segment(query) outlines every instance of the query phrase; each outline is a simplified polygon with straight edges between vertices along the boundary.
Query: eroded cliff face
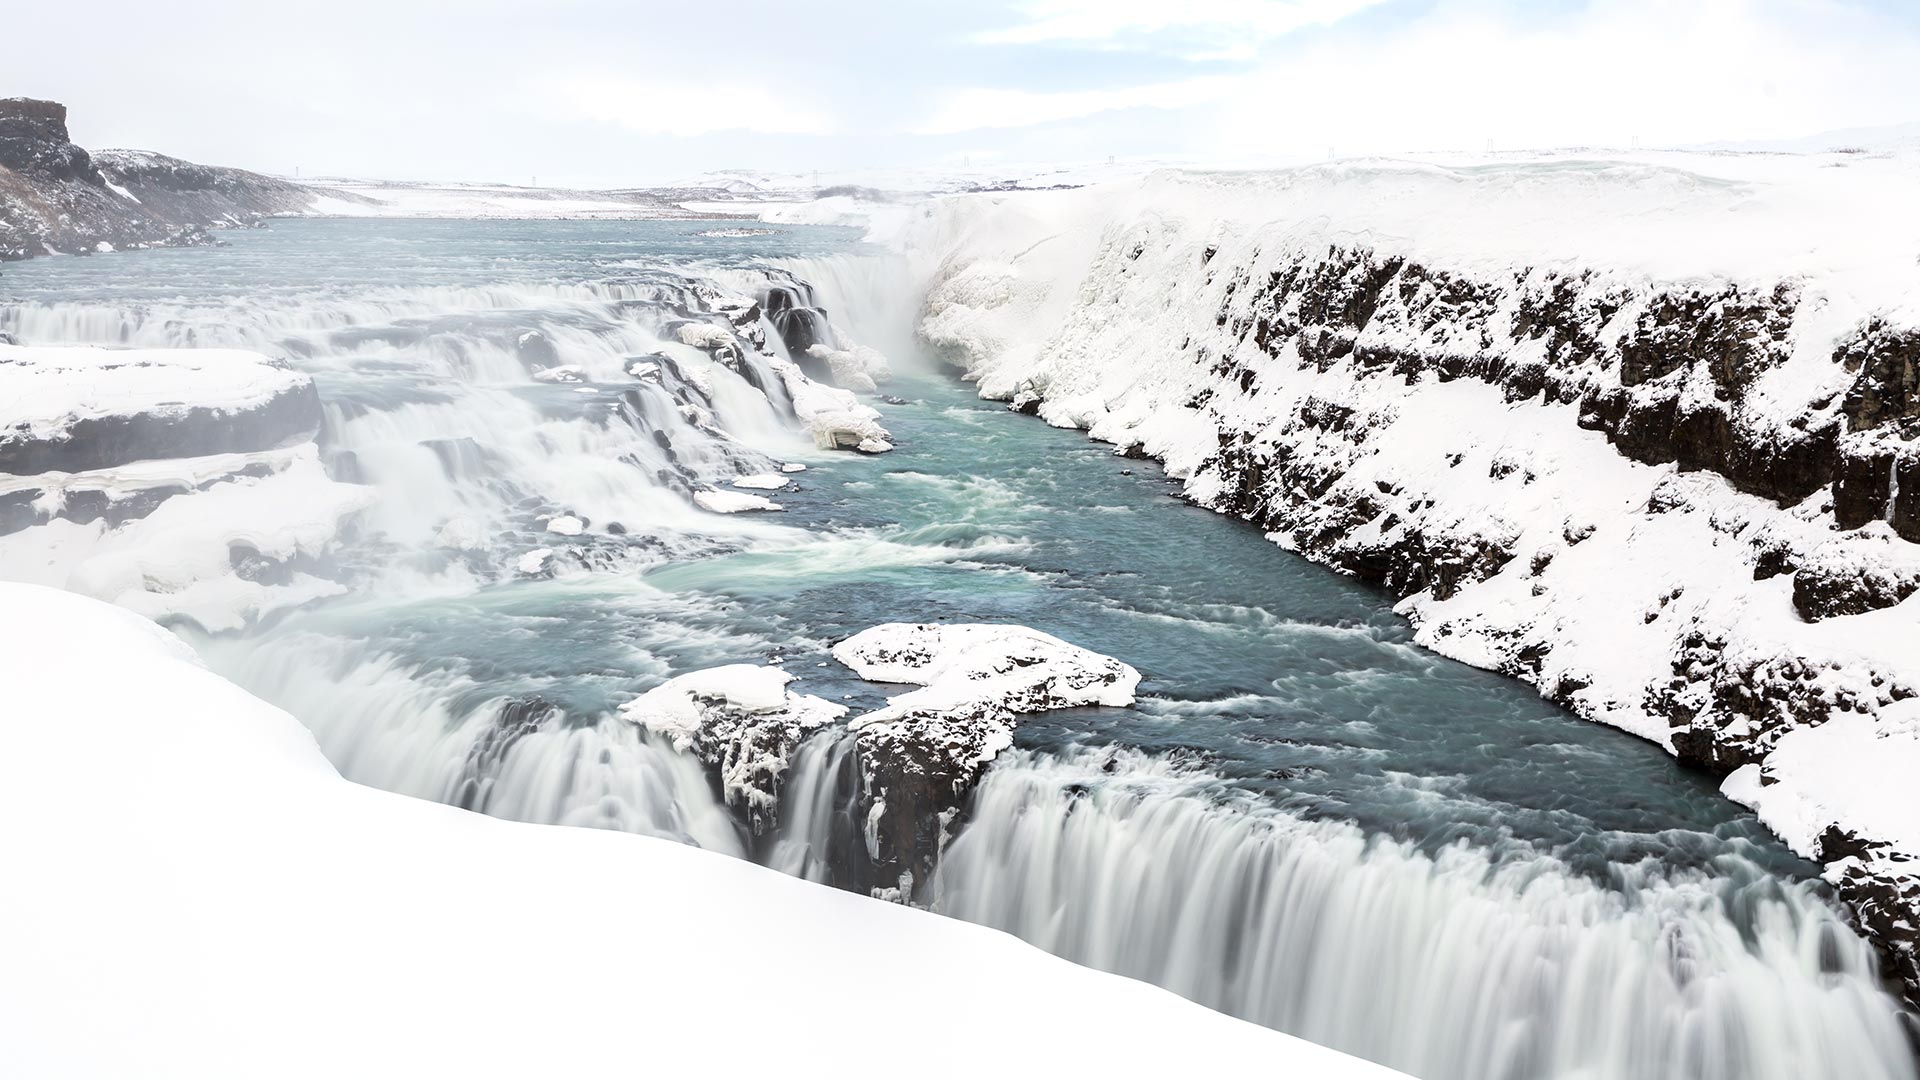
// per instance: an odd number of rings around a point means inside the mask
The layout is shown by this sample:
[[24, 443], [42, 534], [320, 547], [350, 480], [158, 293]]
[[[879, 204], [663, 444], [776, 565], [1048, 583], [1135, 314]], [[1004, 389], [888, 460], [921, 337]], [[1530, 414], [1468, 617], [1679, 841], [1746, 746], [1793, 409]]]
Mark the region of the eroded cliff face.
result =
[[95, 155], [71, 142], [65, 105], [36, 99], [0, 99], [0, 260], [28, 258], [33, 255], [211, 243], [211, 229], [255, 224], [268, 215], [307, 212], [314, 195], [301, 185], [236, 169], [203, 166], [141, 151], [105, 151]]
[[[1311, 186], [1289, 177], [1266, 209], [1221, 211], [1178, 181], [1085, 200], [1048, 222], [1033, 203], [941, 208], [948, 247], [934, 272], [922, 334], [981, 383], [982, 394], [1166, 462], [1194, 502], [1254, 522], [1282, 546], [1395, 591], [1425, 645], [1525, 680], [1576, 712], [1661, 742], [1687, 763], [1730, 774], [1726, 786], [1802, 852], [1820, 859], [1912, 993], [1920, 993], [1920, 897], [1908, 859], [1920, 851], [1920, 827], [1886, 794], [1907, 789], [1920, 752], [1920, 510], [1920, 322], [1898, 302], [1876, 303], [1811, 259], [1807, 273], [1663, 274], [1601, 258], [1509, 237], [1491, 254], [1383, 227], [1331, 177]], [[1497, 221], [1503, 197], [1516, 213], [1540, 207], [1474, 177], [1494, 204], [1469, 211]], [[1023, 341], [1017, 323], [1047, 316]]]

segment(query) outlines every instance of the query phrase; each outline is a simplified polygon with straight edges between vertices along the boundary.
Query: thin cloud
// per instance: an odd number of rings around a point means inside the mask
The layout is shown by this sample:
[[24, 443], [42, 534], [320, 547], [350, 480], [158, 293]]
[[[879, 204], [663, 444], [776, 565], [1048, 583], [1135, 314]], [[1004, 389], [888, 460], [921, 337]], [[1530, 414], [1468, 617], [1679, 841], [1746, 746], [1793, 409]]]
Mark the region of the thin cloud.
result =
[[1169, 31], [1185, 31], [1219, 43], [1217, 55], [1237, 57], [1250, 41], [1272, 40], [1308, 28], [1333, 25], [1387, 0], [1186, 0], [1180, 4], [1160, 0], [1029, 0], [1021, 6], [1025, 22], [976, 34], [973, 40], [988, 44], [1074, 43], [1113, 46]]
[[795, 100], [790, 90], [777, 90], [748, 83], [709, 82], [705, 77], [681, 79], [665, 78], [636, 79], [619, 75], [589, 74], [562, 80], [546, 95], [562, 115], [648, 135], [694, 136], [720, 132], [818, 135], [833, 134], [837, 126], [830, 113]]
[[1210, 76], [1172, 82], [1099, 90], [1045, 92], [981, 87], [958, 90], [948, 95], [914, 134], [935, 135], [999, 128], [1016, 128], [1077, 119], [1109, 111], [1138, 108], [1183, 108], [1223, 101], [1237, 91], [1243, 83], [1236, 77]]

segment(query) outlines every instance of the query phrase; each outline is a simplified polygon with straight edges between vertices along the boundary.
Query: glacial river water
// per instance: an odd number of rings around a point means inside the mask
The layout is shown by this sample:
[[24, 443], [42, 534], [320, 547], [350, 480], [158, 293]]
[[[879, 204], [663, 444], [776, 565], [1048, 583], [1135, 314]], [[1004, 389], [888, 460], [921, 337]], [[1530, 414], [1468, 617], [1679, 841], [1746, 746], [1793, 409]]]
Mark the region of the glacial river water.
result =
[[[841, 229], [781, 227], [758, 237], [702, 236], [720, 223], [299, 222], [230, 235], [227, 248], [38, 260], [0, 273], [0, 328], [31, 342], [247, 346], [291, 359], [321, 385], [329, 460], [379, 496], [334, 573], [350, 591], [237, 636], [181, 629], [222, 672], [300, 716], [348, 778], [509, 817], [667, 835], [826, 880], [861, 842], [847, 808], [847, 745], [829, 734], [804, 747], [790, 772], [780, 834], [754, 843], [730, 817], [695, 762], [646, 741], [611, 710], [668, 675], [728, 662], [785, 663], [800, 690], [872, 708], [883, 693], [830, 661], [827, 645], [876, 622], [954, 620], [1022, 623], [1129, 662], [1144, 674], [1139, 705], [1030, 717], [977, 792], [923, 903], [1007, 930], [1077, 961], [1157, 982], [1209, 1005], [1438, 1080], [1914, 1078], [1905, 1021], [1874, 975], [1872, 955], [1811, 882], [1815, 870], [1656, 746], [1571, 716], [1518, 683], [1423, 652], [1386, 596], [1283, 552], [1247, 526], [1186, 505], [1157, 467], [992, 404], [912, 353], [899, 334], [912, 302], [893, 267]], [[898, 449], [876, 457], [818, 452], [746, 382], [715, 387], [713, 418], [758, 458], [647, 405], [644, 425], [610, 420], [690, 281], [749, 287], [767, 259], [811, 282], [841, 331], [888, 347], [898, 374], [881, 409]], [[775, 515], [705, 515], [658, 478], [674, 462], [721, 480], [770, 460], [807, 464]], [[534, 384], [523, 362], [529, 331], [589, 377], [578, 387]], [[540, 546], [580, 554], [574, 569], [549, 580], [514, 573], [515, 559]], [[541, 518], [565, 510], [589, 521], [580, 539], [541, 533]]]

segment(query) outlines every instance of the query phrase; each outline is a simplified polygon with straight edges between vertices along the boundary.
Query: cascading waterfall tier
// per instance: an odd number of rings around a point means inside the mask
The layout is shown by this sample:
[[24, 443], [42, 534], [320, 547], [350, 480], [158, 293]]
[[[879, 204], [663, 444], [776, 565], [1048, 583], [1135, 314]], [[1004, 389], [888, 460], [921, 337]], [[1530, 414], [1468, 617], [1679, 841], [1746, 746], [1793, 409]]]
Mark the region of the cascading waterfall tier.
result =
[[1673, 874], [1645, 864], [1618, 866], [1607, 884], [1576, 876], [1551, 856], [1457, 843], [1428, 853], [1337, 822], [1315, 822], [1232, 798], [1207, 777], [1119, 750], [1058, 757], [1021, 753], [1001, 762], [978, 788], [968, 824], [943, 855], [932, 905], [945, 914], [1001, 928], [1077, 962], [1153, 982], [1215, 1008], [1436, 1080], [1523, 1080], [1529, 1078], [1780, 1080], [1817, 1075], [1900, 1079], [1915, 1075], [1900, 1016], [1877, 984], [1873, 954], [1807, 886], [1786, 886], [1727, 855], [1716, 875]]

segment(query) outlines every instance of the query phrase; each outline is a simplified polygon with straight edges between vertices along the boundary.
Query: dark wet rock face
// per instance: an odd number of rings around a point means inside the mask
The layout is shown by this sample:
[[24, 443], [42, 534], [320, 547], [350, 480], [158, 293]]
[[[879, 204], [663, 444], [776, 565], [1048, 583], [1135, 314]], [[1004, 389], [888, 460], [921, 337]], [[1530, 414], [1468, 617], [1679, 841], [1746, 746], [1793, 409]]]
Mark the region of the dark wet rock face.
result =
[[140, 151], [103, 151], [94, 155], [70, 142], [64, 104], [33, 99], [0, 99], [0, 261], [56, 252], [85, 254], [100, 250], [212, 243], [211, 229], [258, 224], [265, 216], [306, 212], [313, 205], [313, 194], [303, 186], [243, 170], [205, 166]]

